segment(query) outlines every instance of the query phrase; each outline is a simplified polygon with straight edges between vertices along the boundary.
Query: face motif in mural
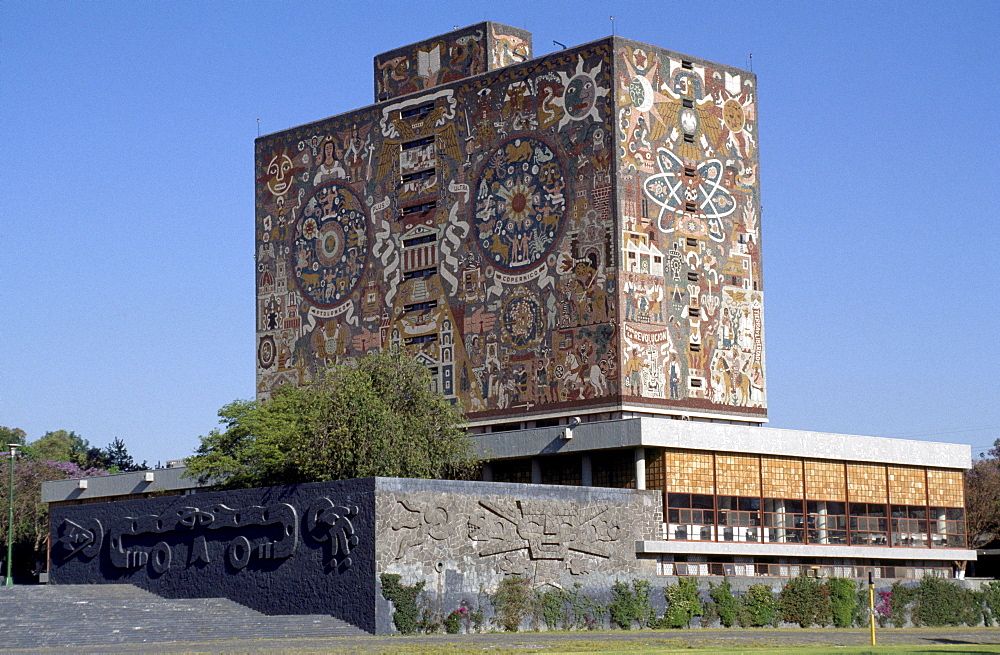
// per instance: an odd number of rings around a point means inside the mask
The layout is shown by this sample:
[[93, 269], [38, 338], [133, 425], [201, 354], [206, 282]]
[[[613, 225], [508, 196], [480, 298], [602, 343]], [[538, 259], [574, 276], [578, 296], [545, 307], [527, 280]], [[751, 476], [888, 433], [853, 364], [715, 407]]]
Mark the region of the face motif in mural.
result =
[[477, 185], [474, 212], [476, 238], [484, 253], [497, 267], [507, 271], [527, 269], [537, 264], [550, 250], [560, 232], [566, 208], [564, 173], [562, 165], [553, 148], [535, 136], [520, 136], [505, 142], [488, 157]]
[[266, 171], [267, 180], [266, 184], [269, 191], [276, 196], [283, 196], [289, 189], [293, 180], [295, 169], [293, 162], [287, 155], [282, 153], [273, 157], [268, 164]]
[[349, 187], [338, 183], [329, 183], [316, 189], [306, 202], [296, 226], [291, 254], [291, 261], [300, 290], [313, 304], [322, 307], [332, 307], [340, 304], [348, 298], [360, 281], [368, 259], [367, 211], [360, 199]]
[[563, 72], [558, 72], [565, 90], [560, 101], [565, 113], [559, 124], [560, 130], [567, 124], [573, 121], [581, 121], [587, 119], [599, 122], [598, 99], [609, 95], [611, 89], [601, 86], [597, 81], [597, 76], [601, 73], [602, 65], [598, 64], [588, 70], [584, 66], [583, 59], [579, 57], [574, 75], [570, 76]]

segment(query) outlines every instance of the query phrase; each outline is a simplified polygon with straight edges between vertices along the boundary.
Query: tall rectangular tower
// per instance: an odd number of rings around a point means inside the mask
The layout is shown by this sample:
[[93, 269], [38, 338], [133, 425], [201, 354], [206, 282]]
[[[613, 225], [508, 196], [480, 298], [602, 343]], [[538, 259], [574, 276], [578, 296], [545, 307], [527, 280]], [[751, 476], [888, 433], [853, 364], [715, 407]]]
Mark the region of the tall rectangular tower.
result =
[[532, 59], [530, 33], [493, 23], [482, 23], [375, 57], [376, 105], [259, 138], [256, 144], [258, 395], [263, 398], [281, 384], [308, 384], [322, 367], [395, 343], [406, 348], [429, 368], [437, 388], [461, 404], [473, 425], [546, 420], [573, 414], [619, 415], [629, 412], [698, 416], [756, 423], [766, 420], [756, 136], [756, 81], [753, 74], [614, 37]]

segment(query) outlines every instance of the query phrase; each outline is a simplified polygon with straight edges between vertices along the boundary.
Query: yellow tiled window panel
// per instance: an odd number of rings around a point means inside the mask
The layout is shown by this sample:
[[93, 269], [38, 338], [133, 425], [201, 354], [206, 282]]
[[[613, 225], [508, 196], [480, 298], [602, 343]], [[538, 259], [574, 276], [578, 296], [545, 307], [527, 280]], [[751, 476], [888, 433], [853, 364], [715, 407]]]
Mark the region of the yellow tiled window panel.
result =
[[793, 458], [781, 457], [765, 457], [761, 458], [763, 493], [763, 497], [774, 498], [801, 498], [803, 494], [803, 469], [802, 460]]
[[862, 502], [885, 503], [889, 500], [886, 487], [886, 466], [878, 464], [848, 464], [848, 489], [851, 502]]
[[846, 485], [844, 464], [838, 461], [805, 459], [805, 476], [806, 498], [810, 500], [820, 500], [842, 502], [846, 501], [845, 494]]
[[645, 448], [646, 474], [646, 488], [661, 491], [665, 489], [665, 465], [664, 450], [660, 448]]
[[927, 468], [929, 489], [928, 494], [930, 507], [964, 507], [964, 473], [960, 470]]
[[666, 454], [666, 479], [667, 491], [679, 493], [714, 494], [713, 454], [700, 451], [668, 450]]
[[926, 505], [926, 493], [925, 470], [921, 467], [897, 466], [888, 466], [889, 498], [891, 504], [910, 505]]
[[760, 478], [759, 457], [755, 455], [742, 455], [716, 454], [716, 474], [717, 494], [729, 496], [760, 496]]

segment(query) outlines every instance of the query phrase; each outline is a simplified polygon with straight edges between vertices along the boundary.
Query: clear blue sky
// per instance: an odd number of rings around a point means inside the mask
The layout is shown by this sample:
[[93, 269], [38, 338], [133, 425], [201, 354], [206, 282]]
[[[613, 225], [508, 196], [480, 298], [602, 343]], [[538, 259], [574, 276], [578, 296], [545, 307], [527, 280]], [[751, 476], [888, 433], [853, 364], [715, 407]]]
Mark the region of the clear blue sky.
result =
[[607, 36], [615, 33], [726, 64], [752, 67], [759, 77], [766, 339], [771, 426], [967, 443], [978, 453], [1000, 435], [1000, 275], [997, 271], [1000, 210], [997, 158], [1000, 141], [1000, 51], [996, 39], [1000, 2], [624, 2], [145, 2], [5, 0], [0, 6], [0, 136], [3, 234], [0, 243], [0, 425], [25, 429], [33, 440], [49, 430], [72, 429], [99, 446], [121, 436], [137, 459], [153, 462], [190, 455], [224, 403], [254, 394], [253, 138], [276, 131], [372, 103], [372, 56], [485, 18], [533, 31], [536, 55]]

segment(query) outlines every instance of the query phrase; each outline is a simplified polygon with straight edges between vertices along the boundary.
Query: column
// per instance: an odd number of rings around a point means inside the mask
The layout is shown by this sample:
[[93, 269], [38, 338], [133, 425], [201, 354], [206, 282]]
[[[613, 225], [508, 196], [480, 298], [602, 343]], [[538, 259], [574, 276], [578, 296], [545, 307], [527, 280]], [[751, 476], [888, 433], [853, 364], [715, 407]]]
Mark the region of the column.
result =
[[646, 477], [645, 454], [645, 450], [642, 446], [635, 448], [634, 454], [635, 460], [635, 467], [636, 489], [646, 489]]
[[582, 486], [593, 486], [592, 465], [591, 457], [588, 453], [581, 456], [581, 482]]

